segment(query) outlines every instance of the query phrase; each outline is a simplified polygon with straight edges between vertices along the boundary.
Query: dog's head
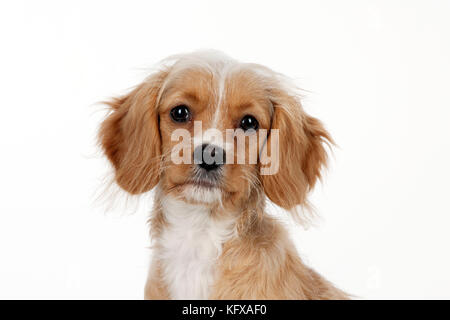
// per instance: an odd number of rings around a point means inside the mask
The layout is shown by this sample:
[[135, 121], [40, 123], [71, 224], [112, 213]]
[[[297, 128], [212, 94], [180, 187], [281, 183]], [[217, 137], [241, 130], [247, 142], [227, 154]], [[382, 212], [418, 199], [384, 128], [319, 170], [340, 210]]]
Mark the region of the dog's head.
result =
[[101, 126], [99, 137], [102, 148], [115, 169], [115, 179], [120, 186], [131, 194], [143, 193], [158, 185], [164, 194], [170, 194], [188, 202], [212, 206], [219, 204], [236, 207], [241, 207], [255, 195], [265, 195], [276, 204], [286, 209], [305, 204], [307, 192], [313, 187], [327, 158], [324, 146], [331, 138], [320, 122], [303, 111], [299, 98], [283, 76], [259, 65], [238, 62], [219, 53], [204, 52], [177, 56], [166, 62], [164, 66], [128, 94], [109, 102], [111, 112]]

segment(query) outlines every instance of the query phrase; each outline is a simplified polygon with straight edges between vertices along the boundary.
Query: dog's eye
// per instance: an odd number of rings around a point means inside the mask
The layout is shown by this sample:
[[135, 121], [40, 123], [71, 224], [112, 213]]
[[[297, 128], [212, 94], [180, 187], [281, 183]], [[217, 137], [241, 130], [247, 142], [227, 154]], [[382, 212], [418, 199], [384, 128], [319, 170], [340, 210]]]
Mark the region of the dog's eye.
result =
[[258, 122], [254, 117], [250, 115], [247, 115], [243, 117], [240, 122], [240, 129], [241, 127], [244, 131], [251, 130], [249, 129], [257, 130], [259, 126]]
[[187, 106], [183, 105], [179, 105], [179, 106], [173, 108], [170, 112], [171, 118], [176, 122], [180, 122], [180, 123], [189, 121], [191, 117], [191, 115], [190, 111]]

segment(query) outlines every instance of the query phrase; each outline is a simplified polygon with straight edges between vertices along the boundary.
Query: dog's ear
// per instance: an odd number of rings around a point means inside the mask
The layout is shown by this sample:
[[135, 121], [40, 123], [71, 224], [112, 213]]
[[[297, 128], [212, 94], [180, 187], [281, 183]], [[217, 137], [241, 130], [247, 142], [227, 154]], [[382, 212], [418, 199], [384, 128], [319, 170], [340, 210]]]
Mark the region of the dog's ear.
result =
[[99, 132], [99, 142], [106, 156], [112, 164], [115, 171], [115, 180], [123, 189], [132, 194], [137, 194], [145, 192], [153, 188], [159, 181], [161, 154], [161, 142], [157, 104], [160, 90], [167, 72], [161, 71], [149, 77], [149, 78], [125, 96], [107, 102], [110, 108], [110, 113], [101, 125]]
[[[275, 174], [261, 175], [262, 184], [265, 192], [270, 200], [281, 207], [289, 210], [298, 205], [306, 205], [306, 195], [314, 186], [316, 182], [321, 176], [321, 170], [327, 161], [327, 153], [324, 144], [333, 144], [332, 139], [319, 120], [310, 116], [304, 112], [298, 97], [283, 90], [273, 90], [271, 99], [274, 109], [271, 128], [265, 148], [268, 155], [272, 154], [271, 147], [278, 147], [278, 170]], [[274, 128], [278, 130], [279, 145], [272, 145], [271, 139], [275, 137], [273, 133]]]

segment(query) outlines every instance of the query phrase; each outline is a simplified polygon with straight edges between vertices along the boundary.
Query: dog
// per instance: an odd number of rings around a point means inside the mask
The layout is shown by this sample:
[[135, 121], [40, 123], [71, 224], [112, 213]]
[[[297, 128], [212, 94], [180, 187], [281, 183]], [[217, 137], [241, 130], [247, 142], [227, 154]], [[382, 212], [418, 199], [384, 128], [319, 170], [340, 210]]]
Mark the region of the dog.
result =
[[[298, 91], [286, 77], [262, 65], [240, 62], [217, 51], [201, 51], [169, 57], [142, 83], [125, 95], [108, 101], [109, 111], [99, 130], [99, 144], [114, 170], [114, 181], [128, 193], [135, 195], [154, 190], [154, 208], [150, 218], [153, 254], [144, 295], [145, 299], [346, 299], [350, 297], [303, 263], [286, 231], [279, 222], [265, 212], [266, 202], [271, 202], [300, 218], [299, 208], [308, 208], [307, 194], [314, 186], [327, 162], [327, 146], [333, 145], [333, 140], [320, 121], [303, 111]], [[225, 133], [231, 138], [225, 141], [217, 136]], [[237, 147], [237, 138], [244, 142]]]

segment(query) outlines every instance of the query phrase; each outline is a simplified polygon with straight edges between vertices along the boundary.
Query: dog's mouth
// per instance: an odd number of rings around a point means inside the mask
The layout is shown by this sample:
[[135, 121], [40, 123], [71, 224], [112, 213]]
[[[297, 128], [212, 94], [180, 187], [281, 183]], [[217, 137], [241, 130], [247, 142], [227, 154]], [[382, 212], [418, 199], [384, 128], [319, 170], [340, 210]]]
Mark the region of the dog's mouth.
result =
[[181, 189], [189, 188], [194, 188], [198, 190], [219, 190], [223, 191], [223, 186], [220, 179], [210, 179], [206, 177], [199, 177], [195, 176], [189, 178], [182, 182], [177, 183], [172, 187], [181, 191]]
[[218, 183], [206, 180], [202, 179], [204, 180], [189, 180], [182, 185], [189, 186], [191, 186], [203, 188], [212, 189], [216, 188], [220, 188], [219, 184]]
[[197, 203], [211, 204], [220, 201], [225, 192], [221, 187], [219, 183], [216, 183], [208, 180], [202, 179], [190, 179], [185, 182], [177, 186], [181, 189], [177, 189], [183, 197], [189, 201], [187, 202], [193, 201]]
[[199, 169], [199, 167], [195, 167], [190, 178], [183, 184], [187, 185], [201, 188], [210, 189], [221, 189], [222, 182], [223, 178], [223, 170], [220, 170], [212, 172], [207, 172], [203, 170]]

